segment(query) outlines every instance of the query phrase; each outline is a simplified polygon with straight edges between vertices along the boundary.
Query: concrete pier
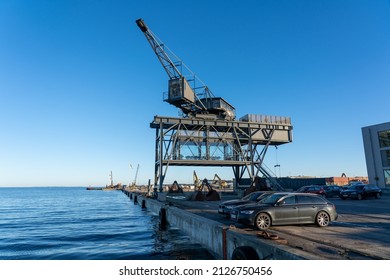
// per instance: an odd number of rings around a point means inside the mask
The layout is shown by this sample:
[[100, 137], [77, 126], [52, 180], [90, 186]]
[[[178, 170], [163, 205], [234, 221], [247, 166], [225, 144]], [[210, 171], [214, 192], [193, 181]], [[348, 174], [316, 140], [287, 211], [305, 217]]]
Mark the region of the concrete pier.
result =
[[[193, 242], [197, 242], [210, 251], [214, 253], [216, 259], [265, 259], [290, 260], [301, 259], [322, 260], [390, 260], [390, 220], [387, 213], [390, 208], [390, 195], [386, 193], [381, 197], [361, 200], [344, 200], [337, 198], [328, 199], [335, 204], [339, 218], [326, 227], [319, 227], [315, 225], [299, 225], [273, 226], [265, 232], [257, 230], [252, 226], [242, 225], [231, 220], [227, 217], [218, 213], [218, 206], [222, 201], [192, 201], [181, 199], [165, 198], [163, 193], [159, 193], [159, 200], [145, 197], [139, 193], [125, 190], [126, 194], [134, 200], [138, 200], [138, 206], [147, 208], [152, 215], [159, 215], [162, 223], [178, 228], [191, 238]], [[235, 199], [232, 194], [223, 194], [223, 200]]]
[[[252, 234], [249, 234], [245, 231], [205, 217], [175, 206], [170, 203], [148, 198], [140, 194], [130, 192], [126, 190], [122, 190], [125, 194], [139, 204], [146, 208], [155, 215], [159, 215], [163, 223], [167, 222], [170, 226], [177, 227], [187, 235], [195, 242], [199, 243], [213, 253], [217, 259], [275, 259], [282, 260], [305, 259], [319, 259], [318, 256], [284, 245], [274, 241], [264, 239]], [[200, 202], [192, 202], [195, 204]]]

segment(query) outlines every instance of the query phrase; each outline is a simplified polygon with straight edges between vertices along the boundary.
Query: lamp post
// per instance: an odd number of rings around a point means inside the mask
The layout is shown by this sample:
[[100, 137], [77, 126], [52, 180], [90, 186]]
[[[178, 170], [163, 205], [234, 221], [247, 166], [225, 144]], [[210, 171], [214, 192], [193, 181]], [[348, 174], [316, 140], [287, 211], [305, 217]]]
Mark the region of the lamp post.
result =
[[275, 175], [277, 175], [276, 172], [276, 168], [279, 168], [279, 177], [281, 177], [280, 164], [276, 164], [275, 166], [274, 164], [275, 171]]

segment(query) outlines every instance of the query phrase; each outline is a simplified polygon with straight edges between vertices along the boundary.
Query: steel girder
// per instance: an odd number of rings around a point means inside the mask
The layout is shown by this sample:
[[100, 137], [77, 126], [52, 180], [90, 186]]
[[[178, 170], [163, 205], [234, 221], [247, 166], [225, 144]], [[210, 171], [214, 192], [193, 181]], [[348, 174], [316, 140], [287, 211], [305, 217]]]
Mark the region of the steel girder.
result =
[[[178, 118], [162, 117], [156, 116], [150, 126], [156, 130], [155, 153], [155, 173], [154, 184], [156, 189], [158, 185], [160, 193], [163, 189], [163, 183], [169, 166], [221, 166], [232, 167], [236, 182], [239, 182], [247, 172], [253, 184], [257, 175], [261, 174], [271, 180], [274, 180], [272, 172], [264, 164], [264, 160], [267, 150], [270, 145], [278, 145], [290, 142], [292, 141], [292, 125], [287, 125], [252, 123], [236, 121], [214, 120], [195, 118]], [[274, 132], [281, 132], [286, 133], [285, 137], [274, 138]], [[277, 182], [273, 181], [273, 186], [280, 187]]]

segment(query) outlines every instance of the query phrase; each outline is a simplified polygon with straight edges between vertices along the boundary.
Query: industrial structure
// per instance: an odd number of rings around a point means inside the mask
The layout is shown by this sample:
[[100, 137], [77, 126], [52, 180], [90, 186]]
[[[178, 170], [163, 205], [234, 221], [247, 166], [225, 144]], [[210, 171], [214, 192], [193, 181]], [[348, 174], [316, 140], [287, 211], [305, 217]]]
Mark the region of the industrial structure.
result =
[[250, 177], [252, 186], [258, 177], [266, 177], [271, 188], [282, 189], [276, 178], [264, 164], [264, 158], [269, 146], [276, 146], [292, 142], [292, 126], [290, 117], [269, 116], [253, 114], [248, 114], [236, 120], [235, 108], [223, 98], [214, 96], [210, 89], [174, 54], [169, 50], [155, 34], [150, 30], [142, 19], [138, 19], [136, 23], [145, 36], [161, 64], [168, 75], [168, 91], [163, 100], [180, 109], [183, 115], [182, 117], [171, 117], [155, 116], [150, 125], [155, 131], [155, 168], [154, 185], [161, 193], [166, 174], [169, 166], [215, 166], [232, 168], [237, 188], [245, 174]]
[[368, 177], [370, 183], [375, 184], [381, 187], [390, 187], [390, 122], [386, 122], [388, 123], [384, 123], [365, 127], [362, 128], [362, 132], [365, 154]]

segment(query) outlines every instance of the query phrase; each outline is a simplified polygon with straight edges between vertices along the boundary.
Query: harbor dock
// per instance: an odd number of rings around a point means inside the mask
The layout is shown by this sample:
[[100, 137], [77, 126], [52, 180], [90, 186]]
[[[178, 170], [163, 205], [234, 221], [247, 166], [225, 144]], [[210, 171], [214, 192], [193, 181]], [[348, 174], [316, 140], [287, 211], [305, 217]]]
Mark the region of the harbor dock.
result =
[[[234, 260], [239, 259], [264, 259], [287, 260], [303, 260], [340, 259], [344, 260], [353, 259], [390, 259], [390, 239], [385, 232], [377, 231], [382, 236], [375, 242], [376, 236], [366, 237], [369, 229], [355, 226], [350, 220], [352, 215], [341, 215], [343, 222], [338, 222], [326, 229], [314, 226], [295, 226], [273, 227], [265, 232], [258, 231], [253, 228], [235, 223], [217, 212], [218, 206], [222, 201], [204, 201], [170, 200], [149, 198], [139, 193], [124, 189], [123, 193], [136, 203], [145, 208], [154, 215], [159, 215], [161, 225], [176, 227], [182, 231], [191, 238], [193, 242], [197, 242], [213, 253], [216, 259]], [[378, 219], [384, 221], [384, 231], [390, 226], [390, 221], [378, 215]], [[234, 198], [225, 195], [224, 200]], [[361, 223], [363, 217], [359, 216]], [[388, 198], [385, 203], [389, 203]]]

